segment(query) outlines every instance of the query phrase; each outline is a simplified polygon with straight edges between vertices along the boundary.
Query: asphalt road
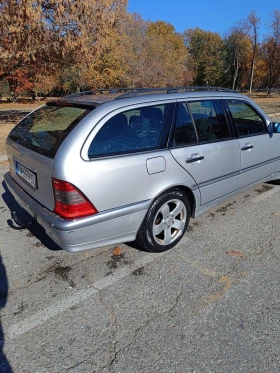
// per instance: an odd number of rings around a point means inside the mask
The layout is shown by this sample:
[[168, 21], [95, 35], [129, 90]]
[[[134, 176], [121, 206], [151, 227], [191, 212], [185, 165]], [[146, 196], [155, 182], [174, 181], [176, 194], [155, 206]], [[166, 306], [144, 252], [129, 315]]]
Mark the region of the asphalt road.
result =
[[219, 372], [280, 373], [280, 300], [279, 296], [280, 282], [280, 186], [263, 184], [237, 196], [192, 221], [186, 235], [174, 249], [163, 254], [150, 254], [127, 245], [120, 245], [122, 253], [119, 257], [112, 254], [113, 247], [106, 247], [76, 254], [70, 254], [60, 250], [47, 237], [38, 225], [22, 230], [11, 222], [10, 209], [18, 208], [6, 188], [0, 175], [2, 200], [0, 198], [0, 249], [2, 260], [0, 264], [0, 305], [1, 309], [0, 348], [4, 350], [1, 357], [0, 372], [29, 373], [92, 372], [179, 372]]

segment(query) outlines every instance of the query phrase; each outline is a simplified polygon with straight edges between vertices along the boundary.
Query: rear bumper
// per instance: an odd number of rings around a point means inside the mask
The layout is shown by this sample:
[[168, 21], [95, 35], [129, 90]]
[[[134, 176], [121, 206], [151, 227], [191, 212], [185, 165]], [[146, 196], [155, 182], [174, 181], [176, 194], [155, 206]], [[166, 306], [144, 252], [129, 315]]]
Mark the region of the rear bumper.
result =
[[69, 252], [75, 252], [123, 242], [133, 241], [151, 203], [151, 200], [148, 200], [114, 209], [104, 211], [93, 216], [72, 221], [63, 219], [46, 208], [36, 201], [15, 182], [8, 172], [5, 176], [5, 181], [8, 188], [18, 203], [44, 228], [49, 237], [53, 239], [60, 247]]

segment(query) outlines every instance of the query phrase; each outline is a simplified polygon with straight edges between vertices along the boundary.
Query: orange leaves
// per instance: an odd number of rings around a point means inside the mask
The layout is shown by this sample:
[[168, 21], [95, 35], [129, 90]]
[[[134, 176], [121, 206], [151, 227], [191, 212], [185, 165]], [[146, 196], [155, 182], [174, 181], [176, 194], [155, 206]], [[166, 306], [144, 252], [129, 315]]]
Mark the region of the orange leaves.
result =
[[123, 250], [119, 247], [117, 245], [117, 248], [116, 246], [112, 252], [112, 255], [115, 256], [121, 256], [123, 254]]

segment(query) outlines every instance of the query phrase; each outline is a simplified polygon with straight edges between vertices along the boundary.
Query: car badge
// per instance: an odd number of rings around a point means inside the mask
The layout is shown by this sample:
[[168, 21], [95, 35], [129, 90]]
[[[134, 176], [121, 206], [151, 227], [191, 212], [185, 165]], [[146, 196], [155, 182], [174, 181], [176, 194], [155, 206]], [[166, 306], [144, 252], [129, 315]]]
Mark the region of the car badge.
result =
[[25, 153], [23, 149], [21, 149], [20, 152], [20, 157], [23, 157], [24, 153]]

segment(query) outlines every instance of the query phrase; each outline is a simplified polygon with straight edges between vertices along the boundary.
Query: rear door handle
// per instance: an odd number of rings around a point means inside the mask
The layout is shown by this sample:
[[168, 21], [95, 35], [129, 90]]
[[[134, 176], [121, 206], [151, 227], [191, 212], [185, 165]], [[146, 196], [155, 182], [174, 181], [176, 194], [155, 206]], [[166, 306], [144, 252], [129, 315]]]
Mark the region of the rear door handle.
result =
[[253, 148], [253, 145], [246, 143], [248, 144], [246, 144], [240, 149], [243, 151], [249, 150]]
[[204, 156], [200, 156], [197, 154], [193, 154], [190, 158], [186, 159], [186, 163], [191, 163], [203, 160], [204, 158]]

